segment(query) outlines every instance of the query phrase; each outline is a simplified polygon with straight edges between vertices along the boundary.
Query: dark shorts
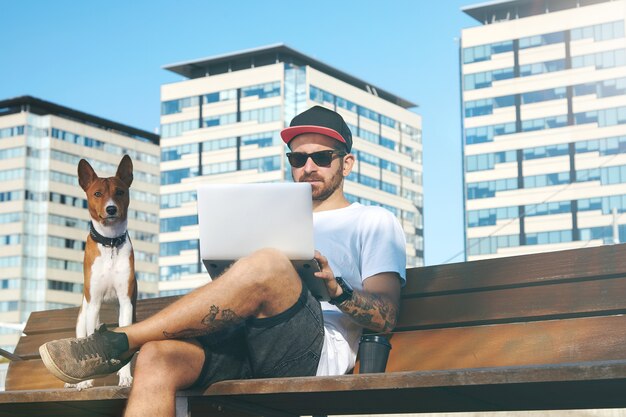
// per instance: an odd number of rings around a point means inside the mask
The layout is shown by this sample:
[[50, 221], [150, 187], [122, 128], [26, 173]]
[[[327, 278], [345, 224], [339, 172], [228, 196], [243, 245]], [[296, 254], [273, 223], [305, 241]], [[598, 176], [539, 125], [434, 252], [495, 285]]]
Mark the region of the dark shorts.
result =
[[312, 376], [316, 373], [324, 338], [323, 320], [320, 304], [303, 285], [302, 293], [296, 303], [286, 311], [276, 316], [262, 319], [249, 319], [237, 327], [218, 333], [197, 338], [205, 350], [205, 360], [200, 376], [193, 386], [197, 388], [202, 388], [220, 380], [299, 376]]

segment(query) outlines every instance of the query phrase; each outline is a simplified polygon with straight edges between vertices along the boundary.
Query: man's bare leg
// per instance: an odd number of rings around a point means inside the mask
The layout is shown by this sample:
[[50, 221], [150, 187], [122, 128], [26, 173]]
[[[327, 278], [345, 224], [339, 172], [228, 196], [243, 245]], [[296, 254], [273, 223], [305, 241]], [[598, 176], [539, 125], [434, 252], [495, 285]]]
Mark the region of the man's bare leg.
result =
[[196, 381], [202, 369], [205, 357], [204, 351], [198, 342], [190, 340], [167, 340], [155, 342], [148, 342], [142, 348], [135, 365], [133, 386], [130, 394], [125, 412], [125, 417], [162, 416], [175, 416], [175, 395], [178, 390], [188, 387]]
[[135, 350], [147, 342], [171, 339], [182, 339], [214, 332], [238, 323], [249, 317], [265, 318], [274, 316], [286, 310], [296, 303], [302, 289], [301, 280], [287, 257], [280, 252], [272, 249], [263, 249], [237, 262], [219, 278], [193, 291], [148, 319], [127, 327], [116, 329], [125, 333], [128, 338], [130, 350]]

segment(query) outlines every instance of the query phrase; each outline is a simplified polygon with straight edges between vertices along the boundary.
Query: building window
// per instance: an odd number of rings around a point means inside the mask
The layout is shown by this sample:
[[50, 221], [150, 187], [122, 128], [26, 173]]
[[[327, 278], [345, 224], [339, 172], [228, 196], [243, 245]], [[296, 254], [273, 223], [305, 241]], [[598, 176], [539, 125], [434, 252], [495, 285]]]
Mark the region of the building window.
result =
[[60, 281], [54, 280], [48, 280], [48, 289], [51, 290], [62, 291], [66, 292], [79, 293], [83, 293], [83, 284]]
[[197, 262], [192, 264], [184, 264], [180, 265], [164, 266], [160, 267], [160, 276], [161, 281], [169, 281], [180, 280], [183, 276], [193, 274], [197, 274], [203, 272]]
[[197, 201], [197, 194], [195, 190], [190, 191], [186, 191], [177, 193], [162, 194], [160, 198], [160, 209], [176, 208], [181, 206], [187, 203], [193, 203]]
[[241, 89], [241, 93], [242, 97], [250, 97], [255, 96], [261, 99], [273, 97], [281, 95], [281, 90], [280, 81], [275, 81], [277, 82], [272, 82], [253, 86], [245, 87]]
[[160, 233], [171, 232], [180, 231], [182, 227], [198, 224], [198, 215], [190, 215], [186, 216], [167, 218], [162, 218], [160, 221]]
[[594, 42], [624, 37], [624, 21], [622, 20], [600, 24], [573, 29], [571, 31], [571, 40], [574, 41], [587, 38], [593, 38]]
[[16, 136], [20, 136], [24, 134], [24, 130], [25, 126], [14, 126], [16, 127], [12, 127], [4, 128], [0, 129], [0, 139]]
[[179, 256], [182, 251], [193, 250], [198, 250], [198, 240], [183, 240], [185, 241], [180, 241], [166, 242], [160, 243], [160, 256]]
[[519, 41], [519, 48], [524, 49], [542, 46], [557, 43], [561, 43], [565, 41], [565, 33], [561, 31], [547, 34], [537, 35], [528, 37], [520, 38]]
[[507, 41], [471, 47], [465, 48], [463, 50], [463, 60], [464, 64], [483, 61], [490, 60], [492, 56], [501, 53], [509, 52], [513, 51], [513, 41]]
[[514, 78], [514, 72], [513, 68], [504, 68], [495, 70], [464, 75], [463, 89], [467, 91], [468, 90], [480, 89], [484, 88], [491, 87], [493, 82], [503, 80]]
[[572, 57], [572, 68], [578, 68], [592, 66], [596, 69], [604, 69], [625, 66], [626, 64], [626, 49], [619, 49], [617, 50], [613, 50], [601, 52], [585, 55]]

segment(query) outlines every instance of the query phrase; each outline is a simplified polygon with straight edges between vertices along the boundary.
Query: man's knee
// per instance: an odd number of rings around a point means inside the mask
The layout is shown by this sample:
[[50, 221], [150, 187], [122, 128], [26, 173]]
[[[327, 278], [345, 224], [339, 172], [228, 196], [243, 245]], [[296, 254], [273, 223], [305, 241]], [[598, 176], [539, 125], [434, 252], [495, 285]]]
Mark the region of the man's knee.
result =
[[161, 371], [161, 368], [165, 368], [167, 364], [165, 359], [167, 355], [165, 354], [164, 350], [161, 346], [161, 343], [157, 341], [152, 341], [144, 344], [137, 355], [135, 366], [135, 378], [142, 376], [143, 372], [148, 374]]
[[202, 348], [183, 345], [167, 341], [153, 341], [145, 343], [141, 348], [138, 354], [133, 375], [135, 379], [134, 384], [146, 386], [168, 386], [176, 388], [186, 386], [193, 382], [200, 372], [204, 359], [204, 353]]
[[134, 373], [135, 378], [139, 378], [147, 376], [151, 378], [161, 375], [166, 375], [175, 370], [180, 365], [177, 360], [178, 355], [176, 353], [166, 341], [152, 341], [144, 344], [141, 348], [137, 356]]
[[284, 283], [283, 278], [288, 280], [298, 276], [289, 258], [282, 252], [272, 248], [264, 248], [256, 251], [243, 260], [254, 269], [255, 273], [251, 274], [251, 278], [259, 284], [267, 283], [272, 284], [278, 281]]

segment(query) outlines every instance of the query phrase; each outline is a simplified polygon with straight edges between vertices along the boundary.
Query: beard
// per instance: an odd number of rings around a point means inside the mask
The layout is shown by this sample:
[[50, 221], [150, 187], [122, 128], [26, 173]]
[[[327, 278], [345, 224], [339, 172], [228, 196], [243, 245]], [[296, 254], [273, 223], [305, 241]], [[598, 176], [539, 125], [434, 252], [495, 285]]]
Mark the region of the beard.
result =
[[343, 177], [342, 173], [343, 169], [343, 164], [340, 164], [339, 169], [328, 180], [316, 174], [304, 175], [297, 180], [297, 182], [303, 182], [320, 181], [323, 183], [311, 183], [312, 187], [312, 197], [313, 201], [323, 201], [329, 198], [335, 191], [341, 187], [343, 181]]

